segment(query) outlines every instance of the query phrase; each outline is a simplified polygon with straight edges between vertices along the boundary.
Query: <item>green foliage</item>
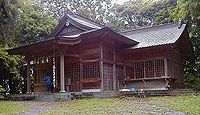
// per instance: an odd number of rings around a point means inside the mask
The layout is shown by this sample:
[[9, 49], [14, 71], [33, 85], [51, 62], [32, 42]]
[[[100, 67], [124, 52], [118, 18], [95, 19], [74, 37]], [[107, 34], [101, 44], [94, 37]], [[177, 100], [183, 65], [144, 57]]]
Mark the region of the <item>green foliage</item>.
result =
[[196, 90], [200, 90], [200, 78], [196, 76], [195, 77], [192, 73], [188, 73], [184, 75], [186, 76], [184, 82], [185, 80], [185, 83], [186, 87], [191, 88]]
[[3, 0], [2, 5], [0, 4], [0, 36], [0, 80], [1, 78], [0, 83], [1, 85], [3, 81], [3, 79], [9, 79], [9, 83], [11, 88], [11, 92], [15, 93], [17, 88], [17, 84], [16, 84], [19, 78], [19, 68], [22, 61], [22, 58], [18, 56], [10, 56], [6, 51], [6, 49], [20, 45], [23, 45], [38, 41], [43, 40], [47, 38], [47, 36], [55, 26], [57, 24], [57, 20], [52, 17], [48, 12], [43, 10], [42, 8], [43, 8], [38, 0], [17, 0], [19, 1], [11, 0]]
[[9, 82], [11, 90], [11, 93], [15, 93], [16, 92], [17, 84], [13, 84], [11, 85], [12, 82], [17, 80], [19, 77], [20, 76], [19, 71], [19, 66], [22, 61], [21, 62], [22, 58], [19, 56], [13, 56], [9, 55], [6, 51], [7, 48], [8, 50], [8, 47], [6, 46], [1, 46], [0, 44], [0, 85], [3, 85], [4, 80], [3, 82], [3, 80], [7, 79], [11, 82]]
[[52, 17], [48, 12], [43, 10], [42, 8], [43, 8], [39, 1], [35, 0], [31, 1], [32, 0], [20, 0], [16, 1], [10, 0], [3, 0], [2, 10], [0, 10], [0, 44], [12, 46], [18, 45], [22, 45], [38, 41], [40, 40], [44, 40], [51, 31], [56, 26], [57, 22], [57, 20]]
[[110, 12], [108, 11], [111, 6], [111, 0], [67, 0], [69, 1], [63, 0], [41, 0], [44, 5], [46, 9], [48, 9], [54, 17], [58, 19], [63, 16], [70, 10], [77, 13], [78, 14], [80, 14], [88, 18], [96, 21], [102, 23], [100, 22], [104, 22], [106, 19], [105, 19], [109, 14]]
[[6, 45], [6, 44], [11, 46], [14, 45], [14, 40], [16, 36], [14, 35], [16, 35], [15, 30], [16, 29], [15, 22], [17, 14], [17, 6], [16, 8], [17, 2], [14, 0], [2, 0], [0, 6], [0, 45]]
[[0, 46], [0, 66], [1, 64], [0, 71], [0, 76], [2, 77], [6, 75], [10, 76], [14, 76], [19, 77], [19, 72], [17, 67], [18, 65], [21, 61], [21, 57], [17, 56], [13, 56], [9, 55], [6, 51], [7, 48], [8, 50], [8, 47], [4, 46]]
[[152, 98], [151, 102], [154, 104], [158, 105], [162, 105], [162, 106], [164, 105], [171, 108], [172, 109], [176, 109], [176, 110], [184, 112], [191, 115], [199, 115], [200, 113], [200, 97], [198, 94], [197, 96], [193, 95], [189, 95], [187, 96], [183, 96], [167, 97], [160, 97]]
[[119, 19], [121, 19], [124, 23], [124, 27], [125, 29], [130, 28], [135, 28], [145, 26], [151, 26], [157, 24], [161, 24], [171, 22], [172, 20], [170, 16], [169, 10], [175, 7], [176, 5], [176, 0], [132, 0], [125, 3], [121, 5], [116, 5], [113, 7], [113, 11], [115, 15]]
[[57, 21], [53, 17], [48, 14], [48, 12], [44, 12], [42, 8], [40, 6], [42, 5], [37, 1], [31, 1], [29, 0], [25, 2], [26, 1], [21, 0], [19, 3], [20, 5], [18, 9], [20, 11], [19, 14], [18, 18], [19, 18], [17, 23], [19, 31], [18, 37], [16, 41], [20, 44], [28, 44], [33, 42], [40, 41], [46, 39], [48, 35], [57, 24]]
[[5, 90], [4, 89], [1, 84], [0, 87], [0, 98], [1, 98], [5, 97], [3, 95]]

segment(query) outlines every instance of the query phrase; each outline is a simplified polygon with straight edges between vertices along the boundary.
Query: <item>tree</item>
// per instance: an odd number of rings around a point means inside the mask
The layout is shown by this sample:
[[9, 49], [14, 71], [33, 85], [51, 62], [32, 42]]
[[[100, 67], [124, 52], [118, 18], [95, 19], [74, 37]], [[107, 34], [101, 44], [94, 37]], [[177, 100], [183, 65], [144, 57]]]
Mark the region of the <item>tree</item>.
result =
[[64, 16], [67, 12], [71, 11], [86, 17], [90, 19], [100, 23], [105, 22], [107, 21], [106, 17], [110, 14], [109, 10], [111, 7], [111, 0], [42, 0], [43, 5], [46, 10], [46, 11], [50, 11], [52, 16], [53, 16], [58, 19]]
[[11, 86], [11, 93], [15, 93], [16, 89], [16, 85], [10, 84], [14, 81], [18, 80], [20, 76], [18, 66], [19, 68], [19, 66], [22, 62], [21, 57], [17, 56], [13, 56], [9, 55], [6, 51], [9, 47], [7, 46], [3, 46], [5, 47], [0, 46], [0, 66], [1, 64], [0, 69], [0, 85], [3, 85], [4, 80], [8, 79], [10, 81], [9, 83]]
[[40, 2], [36, 1], [32, 1], [28, 0], [24, 1], [23, 0], [19, 1], [20, 6], [18, 7], [19, 12], [17, 24], [19, 33], [16, 40], [17, 44], [29, 44], [34, 42], [39, 41], [46, 39], [48, 35], [56, 25], [57, 23], [56, 19], [55, 19], [47, 13], [49, 12], [44, 12], [41, 6]]
[[14, 0], [1, 0], [0, 3], [0, 45], [6, 45], [6, 44], [10, 46], [14, 45], [14, 40], [16, 36], [14, 35], [16, 35], [15, 31], [16, 27], [15, 26], [15, 22], [17, 14], [17, 6], [16, 8], [17, 2]]
[[[6, 49], [12, 48], [18, 45], [22, 45], [46, 39], [48, 34], [54, 28], [57, 23], [57, 21], [45, 11], [42, 8], [40, 2], [39, 2], [35, 0], [34, 1], [28, 0], [20, 0], [16, 1], [12, 0], [3, 0], [1, 1], [0, 2], [0, 52], [0, 85], [2, 85], [3, 79], [9, 79], [11, 84], [12, 83], [14, 83], [19, 80], [20, 66], [21, 65], [22, 65], [23, 60], [21, 57], [17, 56], [10, 56], [6, 51]], [[18, 84], [12, 84], [11, 89], [11, 90], [13, 94], [16, 90]]]
[[143, 0], [132, 0], [125, 3], [121, 5], [114, 5], [113, 10], [114, 14], [120, 19], [123, 20], [125, 29], [130, 28], [136, 28], [146, 26], [151, 26], [153, 25], [167, 23], [172, 21], [171, 17], [170, 19], [170, 14], [169, 9], [174, 8], [176, 5], [176, 0], [147, 0], [149, 1]]
[[189, 34], [190, 40], [192, 44], [194, 52], [194, 59], [191, 59], [187, 61], [185, 70], [186, 84], [191, 87], [194, 88], [200, 89], [200, 51], [200, 4], [199, 0], [178, 0], [176, 8], [171, 10], [171, 14], [174, 20], [175, 21], [179, 21], [181, 20], [188, 24], [189, 28]]

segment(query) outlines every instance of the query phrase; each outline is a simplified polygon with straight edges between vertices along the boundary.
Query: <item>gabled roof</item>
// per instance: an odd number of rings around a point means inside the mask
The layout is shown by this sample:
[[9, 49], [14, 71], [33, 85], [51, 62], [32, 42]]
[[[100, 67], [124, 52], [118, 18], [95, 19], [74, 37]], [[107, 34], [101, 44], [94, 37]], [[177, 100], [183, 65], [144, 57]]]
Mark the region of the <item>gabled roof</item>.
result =
[[89, 31], [95, 29], [95, 30], [97, 29], [101, 29], [102, 27], [101, 25], [91, 20], [79, 15], [74, 13], [69, 13], [71, 14], [67, 13], [69, 14], [65, 14], [65, 16], [61, 19], [59, 23], [54, 30], [53, 30], [49, 36], [49, 38], [59, 36], [59, 33], [63, 31], [66, 27], [67, 28], [72, 25], [74, 27], [77, 29], [81, 30], [79, 31], [77, 31], [79, 32], [72, 35], [79, 34], [82, 32], [84, 32]]
[[180, 37], [186, 27], [186, 24], [178, 25], [180, 24], [166, 24], [158, 26], [154, 27], [151, 27], [145, 28], [123, 32], [121, 34], [131, 39], [139, 42], [140, 43], [136, 45], [130, 48], [130, 49], [134, 49], [148, 47], [162, 45], [168, 44], [172, 44], [176, 42]]

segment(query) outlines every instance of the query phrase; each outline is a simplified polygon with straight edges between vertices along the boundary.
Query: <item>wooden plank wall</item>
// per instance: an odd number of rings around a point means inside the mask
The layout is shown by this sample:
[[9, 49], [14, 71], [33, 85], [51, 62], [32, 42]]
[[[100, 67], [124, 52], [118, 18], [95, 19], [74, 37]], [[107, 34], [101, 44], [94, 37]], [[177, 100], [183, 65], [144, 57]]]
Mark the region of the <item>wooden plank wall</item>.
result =
[[171, 75], [171, 77], [176, 79], [176, 80], [173, 84], [172, 82], [173, 86], [171, 87], [176, 88], [182, 88], [183, 86], [183, 81], [184, 77], [183, 79], [184, 73], [184, 62], [182, 58], [181, 57], [180, 51], [179, 53], [178, 50], [174, 49], [173, 49], [169, 52], [168, 63], [168, 73], [170, 77]]
[[95, 40], [90, 40], [84, 41], [81, 43], [80, 52], [81, 60], [80, 58], [82, 68], [81, 75], [81, 88], [82, 90], [87, 89], [100, 89], [101, 85], [100, 70], [100, 61], [99, 63], [100, 57], [100, 50], [99, 41], [97, 41], [94, 39]]

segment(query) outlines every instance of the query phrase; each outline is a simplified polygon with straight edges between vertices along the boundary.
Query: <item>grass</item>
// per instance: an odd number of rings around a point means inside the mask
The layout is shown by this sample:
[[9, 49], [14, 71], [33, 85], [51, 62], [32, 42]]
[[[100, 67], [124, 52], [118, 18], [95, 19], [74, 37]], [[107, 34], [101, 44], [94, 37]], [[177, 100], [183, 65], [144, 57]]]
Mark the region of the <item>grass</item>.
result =
[[24, 112], [27, 110], [27, 106], [23, 104], [20, 102], [5, 101], [0, 101], [0, 114], [2, 115], [6, 115], [4, 114], [8, 115], [12, 115]]
[[179, 111], [184, 112], [191, 115], [200, 115], [200, 95], [184, 95], [186, 96], [182, 96], [166, 97], [156, 97], [151, 100], [152, 103], [158, 105], [164, 105], [174, 110], [178, 110]]
[[[104, 98], [102, 99], [98, 98], [84, 99], [65, 101], [55, 102], [51, 102], [53, 106], [54, 107], [46, 112], [40, 113], [45, 115], [47, 115], [45, 114], [56, 115], [109, 115], [116, 115], [114, 114], [121, 115], [147, 115], [151, 114], [162, 115], [170, 111], [179, 111], [184, 112], [190, 115], [200, 115], [200, 95], [197, 96], [193, 95], [184, 95], [186, 96], [162, 97], [138, 98], [133, 97], [111, 98]], [[27, 111], [28, 107], [28, 106], [24, 104], [27, 102], [20, 102], [4, 101], [0, 101], [0, 114], [18, 114]]]

